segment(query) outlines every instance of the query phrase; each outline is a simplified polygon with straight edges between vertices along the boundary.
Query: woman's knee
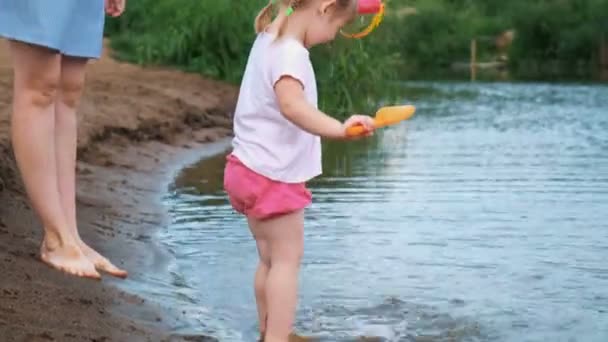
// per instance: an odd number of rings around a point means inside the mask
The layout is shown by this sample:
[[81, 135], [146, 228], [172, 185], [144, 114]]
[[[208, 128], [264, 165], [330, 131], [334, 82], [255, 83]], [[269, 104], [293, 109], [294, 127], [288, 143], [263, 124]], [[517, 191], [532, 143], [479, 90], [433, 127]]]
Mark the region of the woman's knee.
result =
[[33, 76], [29, 79], [25, 81], [24, 87], [19, 87], [17, 91], [24, 91], [28, 101], [32, 105], [37, 107], [46, 108], [54, 104], [59, 92], [59, 75], [56, 76], [51, 74], [49, 75], [45, 75]]
[[46, 108], [54, 104], [58, 95], [60, 85], [61, 73], [61, 60], [59, 55], [47, 49], [19, 42], [11, 41], [10, 45], [15, 77], [14, 81], [15, 99], [18, 101], [23, 101], [29, 105]]
[[60, 98], [61, 102], [66, 106], [70, 108], [75, 108], [77, 105], [80, 99], [84, 89], [84, 83], [85, 85], [84, 77], [71, 77], [67, 78], [62, 78], [60, 82], [60, 86], [59, 90]]

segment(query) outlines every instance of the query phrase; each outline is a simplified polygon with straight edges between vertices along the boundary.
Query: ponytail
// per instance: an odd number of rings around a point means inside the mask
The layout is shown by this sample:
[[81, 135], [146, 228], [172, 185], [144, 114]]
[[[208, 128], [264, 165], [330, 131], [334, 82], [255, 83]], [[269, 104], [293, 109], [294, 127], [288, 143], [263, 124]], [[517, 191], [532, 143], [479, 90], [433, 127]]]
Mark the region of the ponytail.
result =
[[[260, 33], [266, 30], [267, 27], [272, 23], [273, 17], [273, 8], [275, 4], [281, 9], [278, 11], [285, 11], [285, 13], [278, 18], [282, 21], [279, 24], [277, 38], [280, 38], [284, 33], [289, 16], [293, 13], [293, 11], [306, 5], [308, 0], [269, 0], [268, 4], [260, 11], [256, 18], [254, 27], [256, 33]], [[350, 3], [354, 0], [340, 0]]]
[[269, 3], [260, 11], [255, 20], [254, 28], [256, 33], [260, 33], [262, 32], [271, 24], [272, 20], [272, 16], [273, 4], [274, 0], [269, 0]]

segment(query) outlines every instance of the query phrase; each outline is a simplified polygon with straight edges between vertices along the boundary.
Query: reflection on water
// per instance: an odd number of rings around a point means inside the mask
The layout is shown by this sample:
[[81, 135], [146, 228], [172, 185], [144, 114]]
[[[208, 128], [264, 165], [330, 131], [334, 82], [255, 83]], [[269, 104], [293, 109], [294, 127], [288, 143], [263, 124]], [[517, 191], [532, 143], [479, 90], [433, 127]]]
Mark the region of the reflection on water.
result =
[[[406, 124], [384, 130], [372, 140], [354, 143], [336, 143], [324, 145], [324, 175], [310, 184], [314, 194], [314, 205], [307, 211], [306, 247], [301, 280], [301, 299], [297, 325], [300, 331], [329, 341], [346, 340], [362, 335], [379, 336], [388, 341], [608, 341], [608, 87], [582, 85], [427, 83], [415, 83], [419, 95], [407, 100], [418, 106], [417, 116]], [[222, 190], [223, 156], [218, 156], [183, 171], [166, 201], [173, 218], [172, 224], [161, 231], [159, 238], [176, 257], [170, 268], [173, 279], [165, 284], [149, 285], [156, 297], [182, 309], [192, 324], [181, 330], [211, 332], [223, 341], [250, 341], [255, 338], [256, 318], [251, 284], [257, 256], [244, 219], [232, 212]]]

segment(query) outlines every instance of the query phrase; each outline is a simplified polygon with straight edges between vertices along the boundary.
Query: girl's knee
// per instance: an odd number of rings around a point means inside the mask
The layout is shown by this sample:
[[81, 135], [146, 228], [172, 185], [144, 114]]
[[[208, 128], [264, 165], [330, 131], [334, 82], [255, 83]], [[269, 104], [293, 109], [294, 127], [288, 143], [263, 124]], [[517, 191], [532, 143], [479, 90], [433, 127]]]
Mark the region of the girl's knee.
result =
[[293, 259], [298, 263], [300, 263], [301, 259], [303, 258], [304, 248], [304, 241], [303, 234], [296, 239], [290, 243], [289, 249]]
[[297, 251], [294, 251], [292, 258], [294, 263], [299, 266], [302, 260], [303, 256], [303, 248], [301, 248]]
[[270, 256], [271, 256], [269, 243], [265, 240], [261, 238], [257, 237], [259, 238], [256, 238], [256, 244], [257, 246], [260, 263], [262, 265], [269, 268], [271, 264], [271, 260]]
[[260, 256], [260, 264], [264, 266], [265, 267], [270, 268], [271, 266], [271, 259], [269, 255], [265, 256]]
[[303, 244], [294, 243], [290, 243], [282, 246], [277, 246], [272, 252], [272, 256], [271, 261], [274, 265], [274, 263], [281, 263], [290, 264], [295, 266], [299, 266], [303, 256]]

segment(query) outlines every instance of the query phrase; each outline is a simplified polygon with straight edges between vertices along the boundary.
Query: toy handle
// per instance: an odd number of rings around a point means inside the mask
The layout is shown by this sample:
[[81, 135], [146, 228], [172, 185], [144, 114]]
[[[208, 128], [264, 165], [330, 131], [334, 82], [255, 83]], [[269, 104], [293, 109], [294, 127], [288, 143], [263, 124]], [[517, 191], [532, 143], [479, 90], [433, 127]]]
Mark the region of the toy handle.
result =
[[[365, 127], [362, 124], [358, 123], [351, 126], [346, 129], [346, 135], [350, 137], [353, 137], [361, 135], [365, 133], [366, 131]], [[378, 127], [377, 126], [376, 120], [374, 120], [374, 126]]]

